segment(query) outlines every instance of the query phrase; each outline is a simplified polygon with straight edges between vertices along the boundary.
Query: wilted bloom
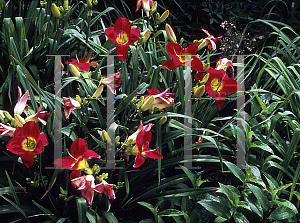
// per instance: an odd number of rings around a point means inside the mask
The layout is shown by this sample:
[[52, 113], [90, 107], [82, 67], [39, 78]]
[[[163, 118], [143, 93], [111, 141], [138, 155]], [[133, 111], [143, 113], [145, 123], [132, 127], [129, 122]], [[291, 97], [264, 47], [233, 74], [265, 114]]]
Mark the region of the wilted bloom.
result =
[[153, 1], [151, 0], [138, 0], [136, 6], [136, 10], [137, 12], [142, 4], [143, 9], [148, 17], [149, 17], [150, 6], [151, 8], [153, 5]]
[[[76, 67], [78, 71], [83, 71], [88, 72], [90, 70], [90, 66], [96, 66], [97, 68], [98, 64], [98, 63], [94, 61], [92, 61], [90, 62], [92, 55], [94, 52], [95, 51], [91, 51], [91, 52], [87, 57], [86, 59], [81, 59], [83, 58], [73, 60], [70, 62], [66, 62], [66, 64], [71, 64]], [[75, 76], [77, 76], [76, 74]]]
[[110, 199], [115, 199], [115, 194], [113, 190], [113, 186], [112, 184], [108, 184], [104, 179], [100, 184], [95, 185], [94, 179], [95, 180], [93, 175], [86, 175], [71, 180], [72, 185], [76, 188], [79, 188], [76, 190], [80, 190], [83, 198], [88, 202], [91, 207], [92, 205], [94, 195], [94, 191], [98, 192], [99, 193], [103, 193]]
[[221, 40], [222, 36], [218, 37], [215, 37], [209, 34], [209, 32], [203, 29], [201, 30], [206, 33], [209, 36], [207, 37], [203, 40], [203, 43], [205, 44], [201, 44], [199, 47], [199, 48], [203, 48], [203, 47], [207, 46], [209, 50], [214, 49], [212, 50], [216, 50], [216, 44], [215, 42], [217, 41], [222, 42]]
[[166, 49], [169, 55], [172, 59], [167, 60], [166, 62], [162, 64], [162, 68], [165, 69], [171, 70], [182, 66], [190, 66], [195, 70], [199, 72], [203, 72], [203, 65], [201, 60], [197, 57], [195, 55], [197, 51], [198, 47], [200, 43], [198, 42], [190, 44], [187, 48], [183, 48], [180, 44], [172, 42], [169, 42], [166, 47]]
[[116, 94], [116, 93], [115, 89], [121, 87], [121, 85], [119, 85], [123, 82], [120, 80], [121, 72], [116, 72], [118, 73], [108, 75], [108, 76], [104, 78], [101, 82], [101, 83], [106, 85], [110, 90], [112, 93]]
[[79, 102], [75, 100], [70, 97], [66, 98], [68, 97], [63, 97], [63, 102], [65, 106], [64, 111], [66, 119], [68, 119], [69, 116], [73, 110], [78, 109], [82, 106], [80, 104]]
[[95, 152], [91, 150], [88, 150], [88, 146], [86, 141], [84, 139], [78, 138], [73, 142], [69, 153], [70, 157], [65, 157], [54, 160], [54, 164], [60, 167], [72, 170], [76, 170], [88, 168], [89, 166], [87, 160], [92, 157], [99, 158], [100, 158], [100, 155], [99, 155]]
[[[151, 130], [151, 126], [153, 126], [153, 124], [151, 123], [144, 127], [143, 128], [142, 120], [140, 123], [139, 132], [137, 133], [136, 140], [136, 145], [138, 148], [138, 152], [135, 159], [134, 167], [138, 168], [139, 167], [144, 163], [144, 158], [142, 157], [146, 157], [156, 159], [162, 159], [163, 157], [160, 153], [155, 150], [149, 149], [149, 145], [151, 140], [152, 134], [150, 130]], [[150, 125], [150, 129], [149, 127]]]
[[117, 45], [116, 48], [116, 53], [123, 63], [124, 62], [128, 55], [128, 46], [131, 45], [139, 39], [140, 34], [140, 30], [137, 28], [131, 28], [131, 25], [128, 19], [121, 17], [116, 20], [114, 27], [109, 27], [105, 29], [105, 35], [110, 39], [112, 43]]
[[14, 108], [14, 114], [18, 114], [21, 115], [25, 109], [26, 111], [28, 106], [27, 104], [27, 100], [29, 96], [29, 91], [27, 90], [22, 96], [22, 92], [20, 87], [18, 85], [18, 99], [17, 103]]
[[0, 135], [3, 136], [7, 136], [14, 137], [15, 128], [5, 125], [1, 123], [0, 124], [0, 133], [1, 133]]
[[48, 142], [46, 137], [44, 133], [40, 133], [39, 127], [38, 126], [35, 122], [31, 121], [30, 122], [26, 122], [23, 126], [24, 127], [17, 127], [14, 133], [14, 138], [11, 139], [8, 143], [6, 147], [9, 151], [15, 154], [20, 155], [22, 161], [24, 165], [28, 168], [32, 166], [34, 161], [34, 155], [42, 153], [43, 147], [48, 145]]
[[[236, 81], [233, 79], [228, 77], [228, 76], [224, 70], [217, 70], [210, 67], [206, 72], [209, 73], [209, 77], [205, 84], [205, 87], [206, 91], [210, 97], [223, 98], [228, 94], [232, 94], [237, 92], [237, 91], [241, 89], [241, 85]], [[205, 75], [205, 73], [198, 73], [196, 74], [195, 75], [195, 79], [198, 81], [203, 79]], [[220, 100], [216, 99], [216, 104], [219, 109], [221, 109], [225, 102], [225, 100]]]
[[234, 69], [232, 61], [227, 59], [228, 58], [223, 58], [219, 60], [216, 64], [216, 70], [218, 70], [222, 69], [226, 70], [226, 68], [229, 68], [231, 73], [231, 78], [234, 78]]
[[152, 89], [147, 89], [149, 95], [145, 95], [144, 97], [146, 98], [150, 96], [153, 96], [155, 99], [150, 110], [152, 110], [152, 112], [155, 108], [159, 108], [157, 109], [161, 110], [168, 107], [172, 106], [174, 103], [175, 98], [172, 97], [176, 94], [174, 93], [168, 93], [166, 92], [170, 90], [170, 88], [166, 89], [165, 91], [161, 92], [158, 90], [154, 88], [150, 88]]
[[39, 122], [40, 122], [44, 125], [48, 124], [47, 123], [44, 119], [48, 117], [51, 114], [46, 111], [42, 111], [44, 112], [40, 111], [42, 110], [42, 106], [40, 106], [36, 114], [29, 116], [26, 118], [25, 119], [26, 122], [30, 121]]

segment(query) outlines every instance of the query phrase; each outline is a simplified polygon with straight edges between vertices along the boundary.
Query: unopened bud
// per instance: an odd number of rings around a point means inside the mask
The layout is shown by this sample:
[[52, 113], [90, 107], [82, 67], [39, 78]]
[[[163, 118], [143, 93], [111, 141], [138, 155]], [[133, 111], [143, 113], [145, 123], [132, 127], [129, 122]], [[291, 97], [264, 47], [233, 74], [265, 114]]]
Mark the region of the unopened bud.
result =
[[204, 71], [207, 71], [210, 66], [210, 64], [208, 63], [206, 64], [204, 64], [203, 67]]
[[160, 22], [159, 23], [160, 15], [157, 11], [156, 15], [155, 20], [158, 25]]
[[11, 116], [9, 112], [5, 111], [3, 111], [3, 113], [6, 119], [10, 122], [11, 121], [13, 117]]
[[110, 145], [111, 141], [110, 138], [105, 130], [102, 131], [102, 136], [106, 142], [107, 141]]
[[177, 39], [175, 34], [173, 30], [169, 24], [166, 24], [165, 29], [168, 37], [170, 41], [174, 42], [175, 44], [177, 41]]
[[205, 85], [201, 85], [200, 87], [196, 88], [193, 89], [194, 97], [201, 97], [205, 92]]
[[183, 36], [180, 40], [180, 45], [182, 45], [184, 41], [184, 40]]
[[59, 19], [61, 16], [61, 14], [56, 4], [54, 3], [53, 2], [51, 8], [52, 14], [53, 14], [55, 18]]
[[167, 117], [166, 116], [162, 116], [164, 117], [161, 117], [159, 121], [157, 123], [158, 125], [162, 125], [167, 121]]
[[138, 42], [139, 43], [141, 44], [144, 43], [149, 39], [151, 32], [149, 29], [147, 29], [144, 34], [143, 37], [140, 38]]
[[89, 168], [85, 168], [85, 170], [84, 170], [86, 174], [90, 175], [94, 174], [93, 173], [92, 169], [88, 167]]
[[87, 0], [86, 2], [89, 7], [93, 7], [92, 1], [91, 0]]
[[169, 15], [169, 10], [167, 10], [160, 16], [159, 20], [159, 24], [160, 23], [164, 22], [168, 17]]
[[152, 94], [151, 96], [146, 98], [144, 101], [142, 106], [141, 107], [141, 111], [145, 111], [149, 110], [152, 106], [155, 100], [155, 98]]
[[64, 0], [63, 4], [63, 8], [66, 10], [68, 10], [69, 6], [68, 4], [68, 0]]
[[152, 7], [150, 11], [150, 16], [156, 11], [157, 7], [157, 1], [155, 1], [152, 6]]
[[98, 97], [102, 94], [104, 87], [104, 85], [101, 85], [101, 86], [97, 88], [97, 89], [92, 96], [92, 98], [100, 98]]
[[199, 45], [197, 50], [200, 50], [206, 46], [206, 42], [202, 39], [197, 42], [201, 42]]
[[76, 96], [75, 100], [80, 103], [82, 102], [82, 101], [79, 95], [76, 95]]
[[26, 123], [25, 119], [18, 114], [15, 114], [14, 116], [15, 120], [15, 124], [19, 127], [21, 127]]
[[93, 168], [93, 172], [96, 174], [98, 174], [100, 172], [100, 168], [99, 165], [95, 164], [94, 164]]
[[0, 122], [4, 122], [3, 121], [5, 117], [5, 116], [2, 111], [1, 109], [0, 111]]
[[17, 127], [17, 125], [14, 118], [11, 120], [11, 126], [15, 128]]
[[72, 64], [69, 64], [69, 69], [72, 75], [76, 77], [81, 77], [79, 70]]

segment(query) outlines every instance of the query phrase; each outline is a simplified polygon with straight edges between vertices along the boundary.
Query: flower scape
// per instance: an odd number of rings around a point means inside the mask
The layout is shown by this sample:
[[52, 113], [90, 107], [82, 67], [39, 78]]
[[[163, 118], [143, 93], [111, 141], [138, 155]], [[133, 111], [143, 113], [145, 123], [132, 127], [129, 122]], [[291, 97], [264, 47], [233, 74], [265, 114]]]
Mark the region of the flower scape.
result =
[[[261, 52], [246, 58], [242, 68], [246, 70], [245, 75], [236, 66], [241, 64], [241, 55], [230, 56], [220, 53], [220, 45], [225, 42], [213, 27], [200, 24], [195, 35], [186, 40], [182, 26], [176, 24], [176, 15], [167, 4], [150, 0], [136, 0], [133, 5], [127, 5], [125, 1], [70, 0], [54, 1], [0, 1], [0, 33], [2, 61], [0, 65], [0, 214], [4, 222], [104, 222], [120, 223], [165, 222], [295, 222], [299, 221], [299, 120], [299, 75], [292, 78], [287, 77], [299, 71], [299, 49], [291, 49], [299, 45], [297, 32], [291, 32], [295, 37], [289, 42], [284, 28], [273, 28], [280, 23], [272, 23], [273, 35], [280, 35], [276, 46], [267, 47]], [[204, 13], [212, 9], [213, 3], [209, 2], [210, 8], [203, 3], [198, 3]], [[217, 20], [213, 17], [208, 21], [213, 25]], [[280, 55], [291, 56], [280, 61]], [[259, 20], [268, 26], [272, 22]], [[284, 68], [284, 64], [292, 61], [290, 65]], [[212, 12], [208, 15], [214, 16], [218, 11]], [[282, 49], [288, 45], [288, 52]]]

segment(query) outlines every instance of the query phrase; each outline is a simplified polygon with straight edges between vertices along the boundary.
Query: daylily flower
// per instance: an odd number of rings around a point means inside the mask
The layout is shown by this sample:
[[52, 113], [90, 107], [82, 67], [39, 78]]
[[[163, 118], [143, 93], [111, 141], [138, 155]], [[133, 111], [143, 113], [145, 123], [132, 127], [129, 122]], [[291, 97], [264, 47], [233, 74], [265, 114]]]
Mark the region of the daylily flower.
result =
[[121, 17], [116, 20], [114, 27], [109, 27], [105, 29], [105, 35], [110, 39], [112, 43], [117, 45], [116, 48], [116, 53], [123, 63], [124, 62], [128, 55], [128, 46], [131, 45], [139, 39], [140, 34], [140, 30], [137, 28], [131, 28], [131, 25], [128, 19]]
[[206, 33], [209, 36], [203, 40], [205, 44], [205, 45], [202, 47], [207, 46], [209, 50], [214, 49], [212, 50], [216, 50], [216, 44], [215, 42], [217, 41], [222, 42], [221, 40], [222, 36], [218, 37], [215, 37], [209, 34], [209, 32], [203, 29], [201, 30]]
[[153, 1], [151, 0], [138, 0], [136, 6], [136, 12], [138, 11], [141, 5], [142, 5], [143, 9], [146, 13], [147, 16], [149, 17], [150, 6], [151, 8], [153, 5]]
[[[232, 94], [237, 92], [237, 91], [241, 89], [241, 85], [238, 82], [231, 78], [229, 78], [225, 71], [221, 69], [222, 70], [217, 70], [213, 68], [209, 67], [207, 71], [205, 72], [209, 73], [209, 77], [206, 83], [205, 82], [205, 87], [206, 91], [210, 97], [223, 98], [228, 94]], [[205, 75], [205, 73], [197, 73], [196, 75], [195, 73], [195, 78], [197, 81], [202, 80]], [[225, 102], [225, 100], [220, 100], [216, 99], [216, 104], [219, 109], [221, 109]]]
[[232, 74], [231, 73], [231, 78], [234, 78], [234, 69], [232, 61], [227, 59], [228, 58], [223, 58], [219, 60], [216, 64], [216, 70], [218, 70], [222, 69], [226, 70], [226, 68], [229, 68]]
[[14, 137], [14, 133], [16, 129], [12, 127], [5, 125], [1, 123], [0, 124], [0, 133], [1, 133], [0, 135], [3, 136], [7, 136]]
[[162, 64], [162, 68], [165, 69], [171, 70], [177, 68], [177, 67], [186, 66], [186, 65], [190, 66], [195, 70], [199, 72], [203, 72], [203, 65], [201, 60], [197, 57], [195, 55], [197, 51], [198, 47], [200, 43], [198, 42], [190, 44], [187, 48], [183, 48], [180, 44], [172, 42], [169, 42], [166, 47], [166, 49], [169, 55], [172, 59], [167, 60], [166, 62]]
[[91, 150], [88, 150], [88, 146], [86, 141], [80, 138], [78, 138], [73, 142], [69, 153], [70, 157], [65, 157], [54, 160], [54, 164], [60, 167], [72, 170], [76, 170], [88, 168], [89, 166], [87, 160], [92, 157], [99, 158], [100, 158], [100, 155], [99, 155], [95, 152]]
[[101, 82], [101, 83], [106, 85], [110, 90], [112, 93], [116, 94], [116, 93], [115, 89], [121, 87], [121, 85], [119, 85], [123, 82], [120, 80], [121, 72], [116, 72], [118, 73], [108, 75], [108, 76], [104, 78]]
[[68, 118], [72, 111], [76, 109], [80, 109], [81, 106], [79, 102], [75, 100], [70, 97], [66, 98], [68, 97], [63, 97], [63, 102], [65, 106], [64, 111], [66, 119], [68, 119]]
[[26, 111], [28, 106], [27, 104], [27, 100], [29, 96], [29, 92], [28, 90], [23, 94], [25, 95], [22, 95], [22, 91], [20, 87], [18, 85], [18, 99], [17, 103], [14, 108], [14, 114], [16, 114], [21, 115], [25, 109]]
[[71, 64], [76, 67], [78, 71], [83, 71], [88, 72], [90, 70], [90, 66], [94, 66], [98, 67], [98, 63], [94, 61], [92, 61], [90, 62], [92, 55], [94, 51], [90, 51], [92, 52], [88, 55], [86, 59], [81, 59], [83, 58], [73, 60], [70, 62], [66, 62], [66, 64]]
[[[149, 149], [149, 145], [151, 140], [152, 134], [148, 126], [146, 130], [146, 128], [143, 128], [143, 126], [142, 121], [141, 121], [139, 129], [140, 129], [136, 137], [136, 145], [138, 148], [138, 152], [136, 156], [135, 161], [134, 167], [138, 168], [139, 167], [144, 163], [144, 159], [143, 157], [153, 158], [154, 159], [162, 159], [163, 157], [160, 153], [155, 150]], [[150, 123], [150, 124], [154, 125], [151, 123]]]
[[165, 90], [166, 91], [161, 92], [158, 90], [154, 88], [150, 89], [147, 89], [149, 95], [145, 95], [144, 98], [146, 98], [150, 96], [153, 96], [155, 99], [151, 108], [149, 109], [153, 111], [156, 107], [157, 108], [160, 110], [161, 110], [168, 107], [172, 106], [174, 103], [175, 98], [172, 97], [176, 94], [174, 93], [166, 93], [171, 89], [169, 88]]
[[34, 155], [42, 153], [43, 147], [48, 145], [48, 142], [46, 137], [44, 133], [40, 133], [39, 127], [38, 126], [35, 122], [31, 121], [30, 122], [26, 122], [23, 126], [24, 127], [17, 127], [14, 133], [14, 138], [11, 139], [8, 143], [6, 147], [9, 151], [15, 154], [20, 155], [22, 161], [24, 165], [28, 168], [32, 166], [34, 161]]
[[103, 193], [110, 199], [115, 199], [115, 194], [113, 190], [113, 186], [112, 184], [108, 184], [107, 182], [103, 180], [100, 184], [95, 185], [94, 180], [95, 180], [93, 175], [86, 175], [71, 180], [72, 185], [76, 188], [81, 191], [82, 197], [87, 201], [90, 206], [92, 206], [93, 199], [94, 195], [94, 191], [98, 192], [99, 193]]
[[40, 111], [42, 110], [42, 106], [40, 106], [36, 114], [29, 116], [26, 118], [25, 119], [26, 122], [30, 121], [39, 122], [40, 122], [44, 125], [48, 124], [47, 123], [44, 119], [48, 117], [51, 114], [46, 111], [42, 111], [44, 112]]

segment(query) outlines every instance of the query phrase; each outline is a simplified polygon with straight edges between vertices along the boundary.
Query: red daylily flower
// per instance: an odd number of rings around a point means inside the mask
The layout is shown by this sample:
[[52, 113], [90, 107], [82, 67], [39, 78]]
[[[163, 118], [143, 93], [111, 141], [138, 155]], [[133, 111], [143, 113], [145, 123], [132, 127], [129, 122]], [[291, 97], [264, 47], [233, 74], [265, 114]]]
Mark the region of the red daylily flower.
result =
[[81, 59], [83, 58], [73, 60], [70, 62], [66, 62], [66, 64], [70, 64], [74, 65], [77, 69], [79, 71], [83, 71], [88, 72], [90, 70], [90, 66], [94, 66], [98, 67], [98, 63], [94, 61], [92, 61], [90, 62], [92, 55], [94, 51], [91, 51], [91, 52], [87, 57], [86, 59]]
[[217, 41], [222, 42], [221, 40], [222, 36], [218, 37], [215, 37], [209, 34], [209, 32], [203, 29], [201, 30], [206, 33], [208, 36], [208, 37], [204, 39], [205, 45], [206, 46], [207, 46], [209, 50], [214, 49], [212, 50], [216, 50], [216, 44], [215, 42]]
[[144, 163], [144, 158], [142, 157], [146, 157], [154, 159], [162, 159], [163, 157], [160, 153], [154, 150], [150, 149], [149, 148], [149, 144], [151, 140], [152, 134], [150, 130], [153, 125], [154, 124], [150, 123], [146, 126], [144, 128], [141, 120], [140, 124], [139, 131], [137, 134], [136, 139], [136, 145], [138, 148], [138, 152], [135, 159], [134, 167], [138, 168], [139, 167]]
[[118, 73], [108, 75], [108, 76], [103, 79], [101, 83], [106, 85], [110, 90], [112, 93], [116, 94], [115, 89], [121, 87], [121, 85], [119, 85], [123, 82], [120, 80], [121, 72], [116, 72]]
[[44, 112], [40, 111], [42, 110], [42, 106], [40, 106], [36, 114], [29, 116], [25, 119], [26, 122], [31, 121], [37, 122], [41, 122], [44, 125], [48, 124], [47, 123], [44, 119], [48, 117], [51, 114], [46, 111], [42, 111]]
[[14, 137], [14, 133], [16, 129], [12, 127], [5, 125], [1, 123], [0, 124], [0, 133], [1, 133], [0, 135], [3, 136], [7, 136]]
[[6, 147], [9, 151], [15, 154], [20, 155], [22, 161], [24, 165], [28, 168], [32, 166], [34, 161], [34, 155], [42, 153], [43, 147], [48, 145], [48, 142], [46, 137], [44, 133], [40, 133], [39, 127], [38, 126], [35, 122], [31, 121], [30, 122], [26, 122], [23, 126], [24, 127], [17, 127], [14, 133], [14, 138], [11, 139], [8, 143]]
[[166, 49], [169, 55], [172, 59], [167, 60], [166, 62], [162, 64], [162, 68], [165, 69], [171, 70], [177, 68], [177, 67], [186, 66], [186, 65], [190, 66], [195, 70], [199, 72], [203, 72], [203, 65], [201, 60], [197, 57], [195, 55], [197, 51], [198, 47], [200, 43], [198, 42], [190, 44], [187, 48], [183, 48], [180, 44], [172, 42], [169, 42], [166, 47]]
[[[209, 73], [209, 78], [205, 84], [206, 91], [210, 97], [223, 98], [228, 94], [232, 94], [237, 92], [237, 91], [241, 89], [241, 85], [236, 81], [233, 79], [228, 77], [228, 76], [224, 70], [217, 70], [213, 68], [209, 67], [206, 73]], [[195, 73], [195, 78], [197, 81], [202, 80], [205, 75], [205, 73], [197, 73], [196, 75]], [[225, 100], [220, 100], [216, 99], [216, 104], [219, 109], [221, 109], [225, 102]]]
[[229, 68], [231, 73], [231, 78], [234, 78], [234, 69], [232, 61], [227, 59], [228, 58], [223, 58], [219, 60], [216, 64], [216, 70], [224, 69]]
[[124, 62], [128, 55], [128, 46], [131, 45], [139, 39], [140, 34], [140, 30], [137, 28], [131, 28], [131, 24], [130, 24], [129, 20], [123, 17], [121, 17], [116, 20], [114, 27], [109, 27], [105, 29], [105, 35], [110, 39], [112, 43], [117, 45], [116, 48], [116, 53], [123, 63]]
[[66, 98], [68, 97], [63, 97], [63, 102], [65, 106], [64, 111], [66, 119], [68, 119], [72, 111], [76, 109], [80, 109], [81, 106], [79, 102], [75, 100], [70, 97]]
[[99, 158], [100, 158], [100, 155], [99, 155], [95, 152], [91, 150], [88, 150], [88, 146], [86, 141], [80, 138], [78, 138], [73, 142], [69, 153], [70, 157], [65, 157], [54, 160], [54, 164], [60, 167], [72, 170], [76, 170], [88, 168], [89, 166], [87, 160], [92, 157]]
[[136, 6], [136, 12], [138, 11], [141, 5], [142, 5], [143, 9], [146, 13], [149, 18], [149, 15], [150, 7], [152, 7], [154, 2], [151, 0], [138, 0]]
[[154, 110], [155, 108], [159, 108], [157, 109], [161, 110], [168, 107], [172, 106], [174, 103], [175, 98], [172, 97], [176, 94], [174, 93], [168, 93], [166, 92], [170, 90], [170, 88], [166, 89], [165, 91], [161, 92], [158, 90], [154, 88], [150, 89], [147, 89], [149, 95], [145, 95], [144, 97], [154, 96], [155, 99], [153, 104], [151, 108], [149, 109]]
[[22, 95], [22, 91], [20, 87], [18, 85], [18, 99], [17, 103], [14, 108], [14, 114], [16, 114], [21, 115], [25, 109], [26, 111], [28, 107], [27, 103], [27, 100], [29, 96], [29, 92], [28, 90], [23, 94], [25, 95]]
[[115, 199], [115, 194], [113, 190], [113, 186], [112, 184], [108, 184], [107, 182], [103, 180], [100, 184], [95, 185], [94, 180], [95, 180], [93, 175], [86, 175], [71, 180], [72, 185], [76, 188], [81, 191], [82, 197], [87, 201], [90, 206], [92, 206], [93, 199], [94, 195], [94, 191], [96, 191], [99, 193], [103, 193], [110, 199]]

